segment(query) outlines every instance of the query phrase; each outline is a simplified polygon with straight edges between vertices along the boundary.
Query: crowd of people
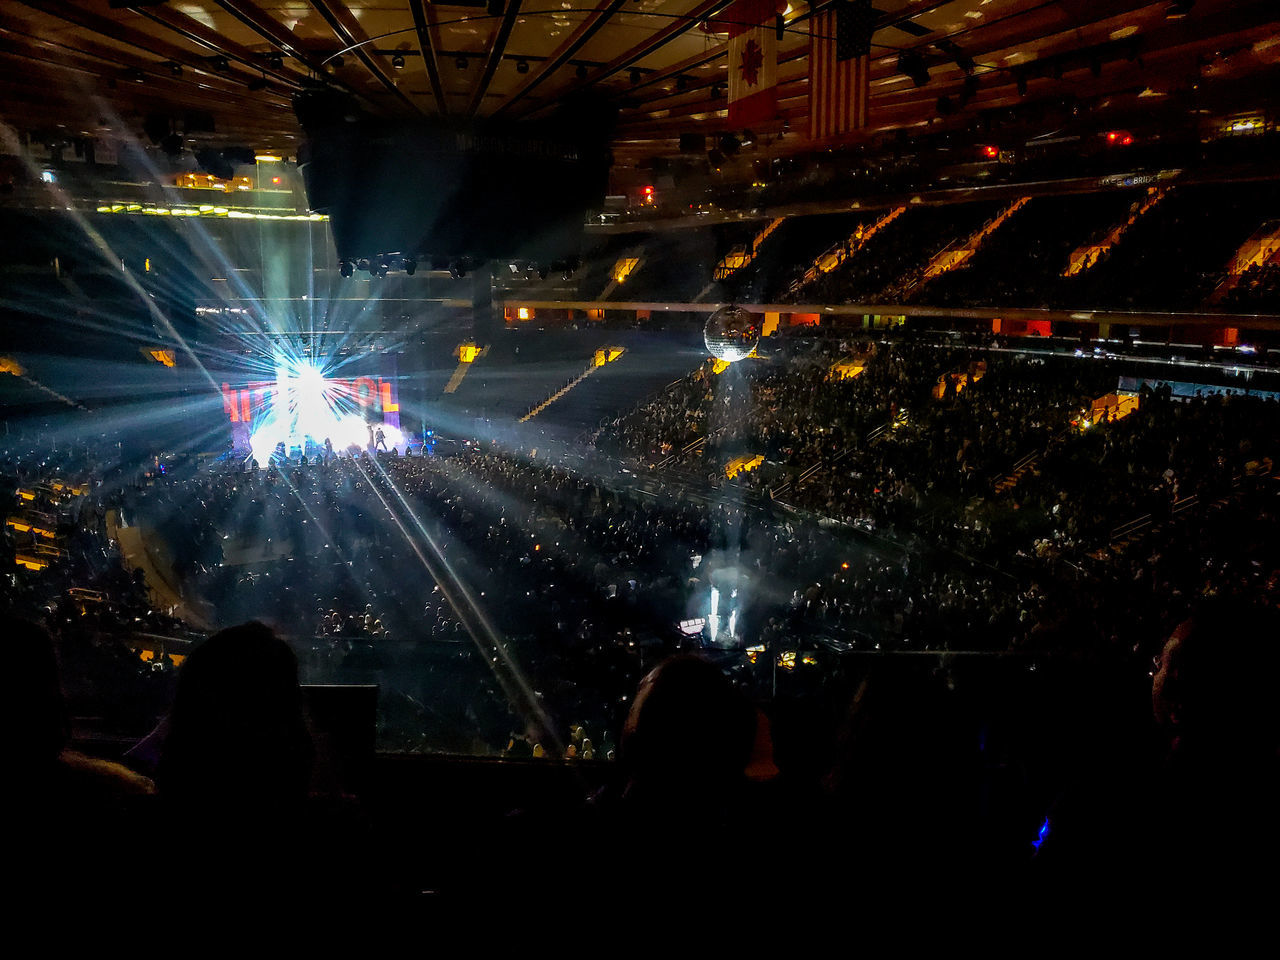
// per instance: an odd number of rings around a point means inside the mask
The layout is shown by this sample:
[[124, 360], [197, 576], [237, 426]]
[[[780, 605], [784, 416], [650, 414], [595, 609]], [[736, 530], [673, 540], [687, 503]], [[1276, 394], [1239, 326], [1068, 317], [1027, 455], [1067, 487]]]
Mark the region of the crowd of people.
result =
[[1232, 308], [1239, 308], [1251, 311], [1275, 311], [1280, 308], [1280, 263], [1273, 259], [1259, 264], [1255, 264], [1243, 271], [1237, 283], [1227, 294], [1224, 303]]
[[[880, 817], [888, 825], [869, 862], [889, 871], [902, 844], [945, 871], [975, 858], [1005, 880], [1038, 862], [1074, 864], [1098, 838], [1073, 839], [1074, 823], [1099, 830], [1096, 797], [1072, 795], [1066, 772], [1082, 760], [1060, 742], [1045, 756], [1015, 733], [1027, 717], [1027, 670], [1051, 673], [1056, 699], [1071, 685], [1071, 666], [1132, 682], [1156, 656], [1157, 702], [1181, 717], [1168, 689], [1180, 648], [1161, 650], [1178, 623], [1188, 650], [1226, 631], [1223, 649], [1261, 666], [1274, 652], [1255, 635], [1280, 599], [1280, 520], [1272, 459], [1280, 439], [1276, 400], [1143, 386], [1129, 415], [1095, 411], [1132, 362], [1071, 354], [1027, 354], [989, 337], [963, 340], [825, 334], [784, 336], [724, 370], [707, 363], [633, 410], [605, 421], [585, 445], [467, 444], [437, 456], [373, 450], [318, 462], [152, 461], [128, 471], [104, 444], [48, 451], [38, 438], [12, 443], [4, 467], [17, 520], [8, 526], [4, 609], [38, 625], [17, 635], [36, 647], [55, 638], [70, 706], [50, 744], [60, 790], [92, 783], [123, 798], [150, 793], [145, 775], [183, 815], [207, 816], [235, 782], [256, 798], [293, 798], [258, 824], [302, 816], [297, 805], [312, 794], [310, 740], [295, 711], [297, 683], [377, 683], [380, 748], [580, 762], [619, 759], [622, 780], [577, 813], [604, 838], [582, 862], [609, 871], [627, 842], [713, 844], [707, 824], [733, 832], [764, 812], [815, 815], [840, 843], [860, 844], [849, 817]], [[118, 734], [135, 740], [158, 722], [159, 754], [108, 770], [69, 753], [71, 716], [109, 718]], [[182, 610], [212, 626], [240, 624], [206, 641], [129, 562], [113, 534], [123, 523], [140, 530], [153, 566], [166, 559]], [[228, 688], [262, 678], [235, 728], [207, 724], [208, 684]], [[910, 834], [933, 803], [957, 821], [942, 846]], [[52, 526], [58, 551], [39, 570], [17, 564], [37, 546], [39, 516]], [[140, 636], [182, 640], [176, 689], [173, 658], [139, 656]], [[1053, 796], [1069, 805], [1053, 841], [1030, 842]], [[683, 813], [691, 802], [715, 812], [693, 832]], [[310, 826], [350, 828], [346, 815], [329, 810]], [[1158, 774], [1133, 790], [1187, 788]], [[464, 872], [453, 879], [464, 888], [496, 882]], [[1129, 716], [1118, 736], [1125, 744], [1143, 728]], [[260, 745], [242, 759], [224, 738]], [[1248, 776], [1267, 773], [1247, 743]], [[930, 650], [930, 660], [874, 658]], [[996, 782], [1013, 764], [1019, 784]], [[724, 467], [760, 459], [731, 477]]]
[[[1140, 390], [1137, 411], [1122, 419], [1093, 402], [1112, 393], [1127, 362], [1084, 356], [1026, 356], [994, 350], [885, 342], [870, 353], [866, 345], [826, 339], [778, 349], [772, 360], [715, 377], [705, 368], [627, 417], [606, 424], [595, 443], [668, 472], [681, 468], [725, 490], [794, 508], [894, 540], [918, 551], [910, 578], [837, 574], [816, 599], [824, 619], [848, 617], [866, 629], [880, 604], [893, 613], [879, 630], [900, 643], [932, 644], [940, 628], [983, 648], [1062, 643], [1064, 611], [1080, 617], [1094, 605], [1110, 605], [1100, 620], [1120, 617], [1122, 603], [1167, 619], [1190, 598], [1222, 587], [1203, 569], [1200, 581], [1165, 583], [1140, 597], [1108, 597], [1106, 589], [1091, 589], [1084, 605], [1073, 596], [1083, 576], [1091, 583], [1125, 581], [1142, 546], [1131, 542], [1128, 529], [1177, 542], [1195, 529], [1190, 511], [1226, 512], [1260, 494], [1255, 476], [1269, 473], [1277, 426], [1275, 399], [1212, 394], [1176, 400], [1168, 387]], [[1270, 599], [1267, 584], [1274, 562], [1257, 556], [1248, 591], [1253, 600]], [[721, 469], [729, 458], [749, 453], [764, 457], [759, 468], [730, 480]], [[1105, 644], [1123, 630], [1095, 625], [1066, 642]], [[1269, 523], [1274, 511], [1262, 509], [1258, 523]]]

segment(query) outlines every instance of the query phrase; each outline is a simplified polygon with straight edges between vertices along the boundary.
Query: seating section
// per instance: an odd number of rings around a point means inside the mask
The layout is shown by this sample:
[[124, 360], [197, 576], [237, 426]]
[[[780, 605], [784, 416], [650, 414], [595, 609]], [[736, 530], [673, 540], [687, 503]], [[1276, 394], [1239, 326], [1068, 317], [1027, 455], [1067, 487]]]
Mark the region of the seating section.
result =
[[1122, 220], [1129, 206], [1138, 200], [1135, 190], [1104, 193], [1037, 197], [986, 239], [969, 261], [926, 286], [917, 297], [918, 301], [943, 306], [982, 304], [997, 306], [1049, 306], [1056, 303], [1054, 292], [1062, 286], [1061, 276], [1067, 266], [1071, 253], [1100, 231], [1109, 230], [1113, 222]]
[[697, 228], [684, 228], [649, 234], [641, 247], [640, 262], [636, 271], [626, 282], [626, 299], [641, 302], [658, 301], [691, 302], [711, 280], [718, 257], [716, 239], [712, 230]]
[[1184, 309], [1198, 307], [1221, 281], [1236, 249], [1261, 223], [1280, 215], [1280, 184], [1265, 182], [1175, 186], [1169, 196], [1125, 233], [1119, 244], [1102, 255], [1093, 268], [1065, 280], [1054, 294], [1055, 306], [1091, 306], [1115, 308]]
[[[961, 263], [928, 279], [924, 274], [936, 257], [961, 245], [1010, 206], [1011, 194], [1002, 199], [936, 204], [911, 204], [848, 256], [836, 258], [838, 265], [801, 282], [817, 259], [890, 211], [785, 217], [765, 238], [752, 261], [719, 282], [714, 280], [715, 266], [729, 249], [750, 241], [753, 228], [767, 221], [655, 232], [643, 244], [639, 271], [626, 287], [627, 299], [673, 302], [698, 297], [710, 302], [842, 304], [847, 303], [907, 303], [945, 307], [1017, 307], [1178, 310], [1218, 309], [1268, 302], [1269, 283], [1262, 268], [1254, 269], [1237, 290], [1211, 300], [1240, 244], [1263, 224], [1280, 216], [1280, 185], [1273, 181], [1183, 184], [1174, 181], [1160, 183], [1154, 202], [1145, 187], [1130, 186], [1096, 192], [1033, 194], [994, 228]], [[587, 268], [593, 290], [612, 267], [618, 251], [639, 235], [611, 237]], [[1085, 267], [1067, 275], [1072, 253], [1115, 233], [1114, 243], [1090, 256]]]

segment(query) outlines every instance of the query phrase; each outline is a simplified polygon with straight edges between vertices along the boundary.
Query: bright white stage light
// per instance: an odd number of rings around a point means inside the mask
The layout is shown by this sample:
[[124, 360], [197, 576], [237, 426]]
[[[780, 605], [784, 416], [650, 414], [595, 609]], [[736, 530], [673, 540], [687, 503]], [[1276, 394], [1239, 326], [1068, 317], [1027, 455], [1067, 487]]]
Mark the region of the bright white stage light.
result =
[[353, 447], [365, 450], [374, 444], [377, 431], [381, 428], [387, 448], [405, 448], [405, 434], [389, 424], [380, 422], [369, 423], [359, 414], [341, 409], [351, 401], [325, 377], [322, 370], [305, 361], [289, 364], [280, 359], [276, 372], [277, 389], [270, 408], [261, 418], [250, 438], [251, 455], [261, 464], [266, 464], [282, 441], [288, 453], [297, 448], [305, 450], [308, 438], [315, 447], [322, 448], [326, 439], [331, 441], [335, 452], [342, 453]]
[[710, 604], [710, 612], [707, 618], [711, 642], [715, 642], [717, 638], [719, 630], [720, 617], [718, 613], [719, 595], [718, 589], [713, 586], [711, 589]]

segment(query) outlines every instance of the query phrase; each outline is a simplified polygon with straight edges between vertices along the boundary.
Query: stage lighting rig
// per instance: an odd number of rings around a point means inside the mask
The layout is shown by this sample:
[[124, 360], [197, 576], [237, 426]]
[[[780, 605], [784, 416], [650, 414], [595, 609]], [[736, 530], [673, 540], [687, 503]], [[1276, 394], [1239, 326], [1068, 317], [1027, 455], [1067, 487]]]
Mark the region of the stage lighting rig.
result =
[[912, 51], [904, 51], [899, 55], [897, 65], [899, 72], [910, 78], [916, 87], [923, 87], [929, 83], [930, 75], [924, 59], [921, 55]]
[[353, 274], [353, 264], [347, 260], [342, 260], [339, 264], [339, 268], [340, 276], [344, 278], [350, 278]]

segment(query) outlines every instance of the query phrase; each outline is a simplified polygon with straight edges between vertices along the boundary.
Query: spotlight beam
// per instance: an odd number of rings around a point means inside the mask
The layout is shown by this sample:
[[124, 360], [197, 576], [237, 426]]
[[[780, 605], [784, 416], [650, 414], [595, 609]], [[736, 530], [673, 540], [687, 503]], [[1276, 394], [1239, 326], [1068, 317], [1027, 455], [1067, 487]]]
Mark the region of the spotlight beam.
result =
[[[392, 520], [467, 632], [477, 650], [490, 666], [509, 700], [526, 715], [535, 717], [558, 751], [563, 752], [563, 745], [553, 723], [541, 705], [502, 636], [480, 606], [470, 590], [453, 569], [442, 549], [419, 518], [398, 486], [375, 457], [370, 461], [395, 497], [401, 509], [418, 536], [414, 535], [360, 460], [356, 460], [357, 467], [373, 489]], [[489, 650], [497, 650], [505, 670], [498, 670]]]

